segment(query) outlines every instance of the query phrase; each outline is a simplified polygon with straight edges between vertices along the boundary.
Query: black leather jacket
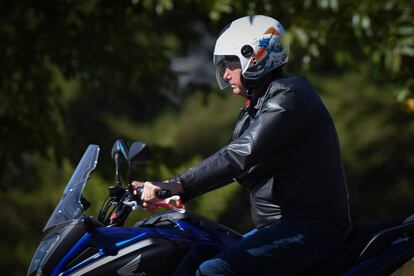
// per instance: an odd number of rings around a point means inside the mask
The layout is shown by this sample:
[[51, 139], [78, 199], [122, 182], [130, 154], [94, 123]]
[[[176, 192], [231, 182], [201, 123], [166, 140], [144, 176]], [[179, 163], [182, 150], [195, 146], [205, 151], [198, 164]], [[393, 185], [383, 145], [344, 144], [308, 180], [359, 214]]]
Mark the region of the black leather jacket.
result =
[[256, 227], [261, 227], [283, 216], [315, 218], [328, 221], [345, 229], [350, 223], [347, 188], [337, 135], [330, 115], [316, 92], [304, 77], [283, 75], [273, 81], [263, 89], [259, 97], [248, 107], [242, 109], [230, 142], [214, 154], [197, 165], [177, 176], [184, 188], [183, 196], [185, 201], [206, 192], [223, 186], [235, 180], [250, 191], [252, 217]]

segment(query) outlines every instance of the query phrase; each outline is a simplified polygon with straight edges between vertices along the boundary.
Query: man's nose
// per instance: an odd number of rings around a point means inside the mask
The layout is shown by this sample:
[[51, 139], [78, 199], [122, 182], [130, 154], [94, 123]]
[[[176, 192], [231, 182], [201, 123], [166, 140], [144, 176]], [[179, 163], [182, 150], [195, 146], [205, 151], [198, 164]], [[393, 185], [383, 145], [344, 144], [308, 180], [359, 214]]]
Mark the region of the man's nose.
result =
[[231, 71], [227, 68], [226, 68], [223, 74], [223, 79], [225, 80], [229, 80], [231, 77]]

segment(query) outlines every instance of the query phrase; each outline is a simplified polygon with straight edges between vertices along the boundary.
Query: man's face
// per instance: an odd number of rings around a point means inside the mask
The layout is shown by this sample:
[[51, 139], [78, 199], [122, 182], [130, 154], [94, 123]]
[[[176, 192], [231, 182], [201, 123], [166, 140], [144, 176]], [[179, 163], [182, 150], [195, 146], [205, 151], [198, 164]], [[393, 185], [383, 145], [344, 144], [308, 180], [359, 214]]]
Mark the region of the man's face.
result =
[[223, 75], [223, 79], [231, 85], [232, 91], [235, 95], [238, 95], [246, 97], [247, 96], [246, 92], [246, 88], [243, 85], [241, 81], [241, 66], [239, 61], [237, 57], [226, 57], [223, 62], [224, 62], [225, 68], [226, 68]]

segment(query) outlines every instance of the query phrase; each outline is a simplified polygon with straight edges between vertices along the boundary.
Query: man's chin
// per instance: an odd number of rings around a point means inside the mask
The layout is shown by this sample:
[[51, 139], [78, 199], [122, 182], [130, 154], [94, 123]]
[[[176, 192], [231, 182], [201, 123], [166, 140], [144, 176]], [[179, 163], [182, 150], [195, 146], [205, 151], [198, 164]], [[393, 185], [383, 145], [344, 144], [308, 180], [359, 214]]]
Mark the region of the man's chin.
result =
[[241, 90], [236, 86], [232, 86], [231, 89], [232, 87], [232, 92], [235, 94], [240, 94]]
[[233, 89], [233, 91], [232, 91], [234, 95], [237, 95], [243, 97], [247, 97], [246, 93], [242, 91], [239, 89]]

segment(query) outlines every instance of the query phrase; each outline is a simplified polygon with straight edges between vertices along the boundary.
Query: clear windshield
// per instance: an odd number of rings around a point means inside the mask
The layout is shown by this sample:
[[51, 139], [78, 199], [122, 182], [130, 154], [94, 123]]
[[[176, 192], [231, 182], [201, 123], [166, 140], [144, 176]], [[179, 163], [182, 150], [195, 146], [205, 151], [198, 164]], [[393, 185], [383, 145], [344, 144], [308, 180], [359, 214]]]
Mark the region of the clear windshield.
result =
[[97, 163], [100, 147], [96, 145], [89, 145], [73, 174], [65, 189], [62, 197], [48, 221], [43, 231], [45, 231], [55, 226], [79, 217], [84, 213], [84, 208], [81, 202], [82, 193], [91, 172], [91, 171], [95, 169]]

